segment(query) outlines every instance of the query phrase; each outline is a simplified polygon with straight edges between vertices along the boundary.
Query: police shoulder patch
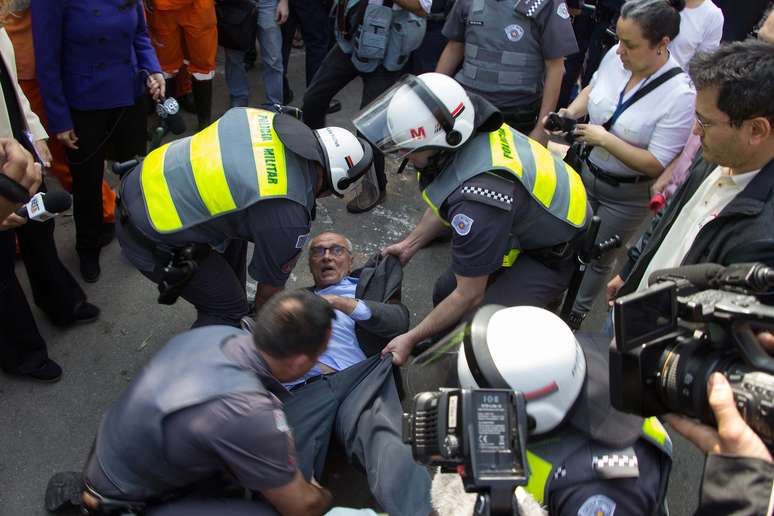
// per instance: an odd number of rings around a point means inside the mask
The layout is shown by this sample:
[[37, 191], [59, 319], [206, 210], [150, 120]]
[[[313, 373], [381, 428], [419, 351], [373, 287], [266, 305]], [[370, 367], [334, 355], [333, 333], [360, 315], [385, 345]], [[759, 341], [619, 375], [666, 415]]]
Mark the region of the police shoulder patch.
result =
[[578, 510], [578, 516], [614, 516], [616, 505], [614, 501], [603, 495], [594, 495], [587, 499]]
[[465, 236], [469, 234], [473, 223], [474, 223], [474, 219], [462, 213], [459, 213], [454, 216], [452, 220], [451, 225], [457, 233], [461, 236]]
[[460, 193], [464, 199], [478, 202], [508, 211], [513, 207], [514, 201], [513, 195], [499, 191], [493, 187], [482, 185], [469, 185], [462, 186]]

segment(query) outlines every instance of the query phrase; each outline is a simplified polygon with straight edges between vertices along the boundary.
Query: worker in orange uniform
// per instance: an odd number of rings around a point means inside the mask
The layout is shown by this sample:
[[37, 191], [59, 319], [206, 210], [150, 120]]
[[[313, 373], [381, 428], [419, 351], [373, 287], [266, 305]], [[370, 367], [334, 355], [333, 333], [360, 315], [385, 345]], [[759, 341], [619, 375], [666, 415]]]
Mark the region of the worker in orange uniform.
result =
[[[5, 28], [12, 42], [16, 56], [16, 66], [19, 84], [30, 103], [32, 111], [37, 114], [48, 133], [48, 125], [38, 82], [35, 76], [35, 60], [29, 3], [25, 7], [22, 3], [23, 9], [14, 12], [5, 18]], [[55, 138], [49, 138], [48, 144], [52, 157], [49, 170], [67, 191], [71, 193], [72, 185], [72, 179], [67, 162], [67, 158], [61, 142]], [[103, 179], [102, 186], [102, 200], [104, 225], [102, 239], [104, 245], [114, 238], [114, 211], [116, 194]]]
[[150, 35], [166, 80], [166, 96], [177, 96], [175, 79], [185, 60], [192, 75], [192, 89], [198, 122], [199, 131], [210, 124], [212, 116], [212, 82], [216, 66], [215, 60], [217, 49], [217, 30], [214, 0], [146, 0], [147, 17]]

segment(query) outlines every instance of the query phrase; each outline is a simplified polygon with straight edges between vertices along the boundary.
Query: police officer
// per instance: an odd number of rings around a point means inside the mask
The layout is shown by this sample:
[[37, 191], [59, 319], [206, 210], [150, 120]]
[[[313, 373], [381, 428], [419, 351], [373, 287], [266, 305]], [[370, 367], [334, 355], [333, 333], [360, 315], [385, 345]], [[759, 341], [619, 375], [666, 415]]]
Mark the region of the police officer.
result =
[[255, 248], [248, 272], [259, 283], [255, 303], [257, 307], [283, 287], [304, 246], [315, 211], [315, 199], [332, 193], [339, 196], [369, 168], [372, 158], [371, 147], [345, 129], [330, 127], [313, 131], [293, 117], [258, 109], [234, 108], [204, 130], [190, 137], [174, 141], [154, 151], [122, 180], [120, 215], [117, 219], [117, 235], [125, 255], [144, 275], [159, 284], [159, 302], [172, 304], [179, 295], [194, 305], [198, 311], [194, 327], [212, 324], [238, 325], [249, 309], [245, 294], [246, 241], [254, 242]]
[[[361, 107], [365, 106], [397, 81], [401, 71], [408, 62], [411, 52], [421, 44], [426, 28], [424, 17], [425, 13], [418, 0], [338, 0], [336, 4], [335, 27], [336, 44], [332, 46], [305, 92], [302, 109], [304, 122], [315, 130], [324, 126], [329, 104], [334, 95], [359, 75], [363, 80]], [[358, 213], [370, 210], [384, 199], [386, 191], [386, 176], [384, 170], [384, 157], [377, 152], [374, 156], [374, 170], [363, 179], [361, 193], [346, 205], [349, 212]]]
[[[573, 334], [567, 325], [552, 313], [540, 308], [526, 306], [506, 308], [491, 305], [480, 308], [471, 321], [457, 329], [431, 349], [418, 357], [408, 372], [422, 381], [415, 384], [418, 391], [453, 385], [455, 378], [461, 388], [484, 388], [513, 389], [525, 394], [528, 421], [527, 456], [530, 472], [527, 490], [552, 516], [611, 516], [618, 513], [629, 516], [663, 514], [672, 450], [670, 438], [656, 417], [646, 419], [617, 411], [611, 405], [609, 391], [609, 339], [589, 334]], [[448, 369], [456, 372], [449, 381]]]
[[[81, 504], [88, 514], [144, 514], [148, 516], [190, 516], [210, 514], [253, 515], [277, 515], [267, 504], [244, 500], [244, 488], [259, 493], [282, 515], [321, 515], [331, 503], [331, 493], [307, 482], [299, 472], [293, 442], [280, 400], [289, 396], [280, 383], [305, 375], [326, 347], [335, 313], [325, 300], [306, 291], [290, 291], [275, 296], [258, 315], [254, 336], [225, 325], [194, 329], [175, 337], [144, 367], [120, 397], [106, 410], [83, 473], [59, 472], [49, 481], [46, 497], [46, 509], [53, 511]], [[238, 499], [224, 499], [230, 485]], [[226, 474], [234, 479], [229, 482], [219, 477]]]
[[435, 307], [418, 326], [390, 341], [383, 352], [393, 352], [394, 363], [401, 364], [417, 342], [437, 334], [455, 323], [483, 301], [510, 306], [526, 304], [544, 306], [556, 300], [567, 287], [573, 270], [574, 244], [584, 232], [590, 212], [584, 188], [577, 173], [541, 145], [502, 123], [502, 116], [491, 104], [474, 94], [469, 95], [455, 80], [442, 74], [428, 73], [418, 77], [408, 76], [365, 109], [354, 121], [359, 131], [383, 152], [406, 158], [418, 169], [422, 197], [429, 205], [418, 225], [404, 240], [386, 248], [384, 253], [397, 255], [404, 265], [412, 256], [451, 226], [452, 230], [452, 265], [436, 282], [433, 297]]
[[449, 40], [435, 71], [453, 76], [469, 91], [484, 97], [502, 111], [508, 124], [513, 128], [546, 145], [548, 141], [542, 127], [543, 117], [555, 109], [561, 86], [564, 69], [563, 65], [565, 56], [576, 53], [578, 48], [573, 32], [568, 7], [563, 0], [457, 0], [444, 27], [444, 34]]

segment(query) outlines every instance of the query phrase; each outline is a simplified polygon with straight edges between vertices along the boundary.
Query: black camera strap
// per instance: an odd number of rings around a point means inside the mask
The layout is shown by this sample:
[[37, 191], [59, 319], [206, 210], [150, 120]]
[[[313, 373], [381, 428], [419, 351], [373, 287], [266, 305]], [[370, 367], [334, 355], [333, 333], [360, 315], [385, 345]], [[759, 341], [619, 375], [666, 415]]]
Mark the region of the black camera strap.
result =
[[[675, 66], [664, 73], [638, 90], [634, 95], [624, 102], [619, 102], [617, 109], [614, 113], [602, 126], [609, 131], [621, 115], [630, 107], [638, 101], [674, 77], [684, 72], [681, 67]], [[622, 99], [625, 91], [621, 91], [621, 101]]]

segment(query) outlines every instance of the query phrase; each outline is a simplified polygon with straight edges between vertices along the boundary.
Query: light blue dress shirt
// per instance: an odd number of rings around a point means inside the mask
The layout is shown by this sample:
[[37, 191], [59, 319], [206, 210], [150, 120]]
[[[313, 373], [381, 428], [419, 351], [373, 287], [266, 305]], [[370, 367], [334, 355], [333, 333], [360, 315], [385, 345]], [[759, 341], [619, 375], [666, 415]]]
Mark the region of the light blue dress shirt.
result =
[[[319, 362], [335, 370], [340, 371], [365, 359], [366, 357], [359, 345], [355, 331], [355, 322], [370, 319], [372, 314], [367, 305], [359, 299], [356, 306], [350, 315], [335, 309], [336, 317], [332, 324], [332, 333], [326, 351], [319, 357]], [[337, 283], [324, 288], [313, 290], [318, 295], [337, 295], [343, 297], [355, 298], [358, 279], [347, 276]], [[284, 384], [288, 389], [310, 378], [321, 374], [320, 369], [315, 366], [303, 377], [296, 381]]]

